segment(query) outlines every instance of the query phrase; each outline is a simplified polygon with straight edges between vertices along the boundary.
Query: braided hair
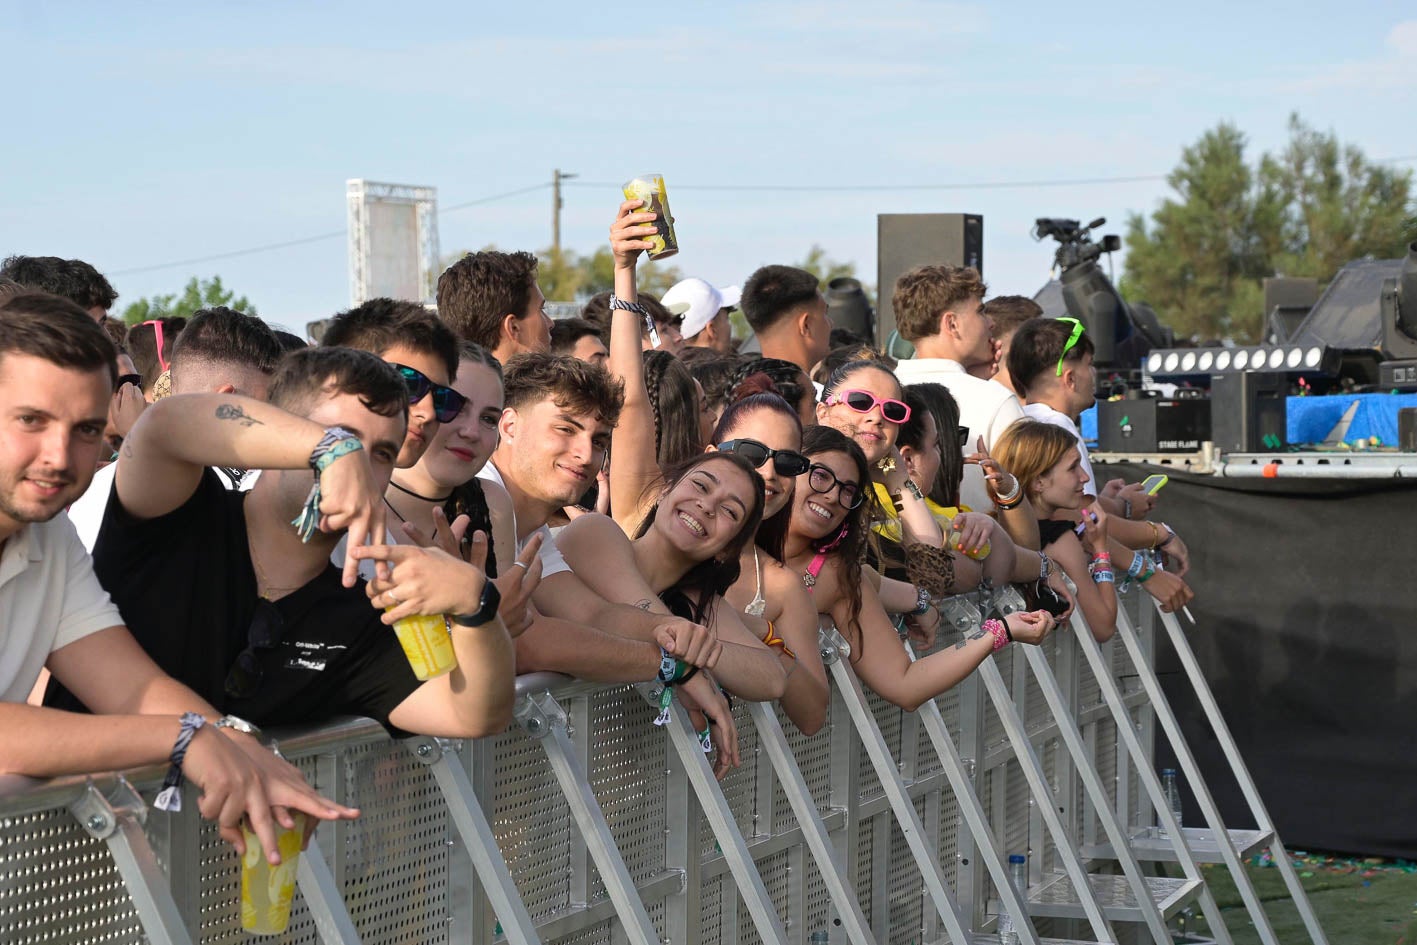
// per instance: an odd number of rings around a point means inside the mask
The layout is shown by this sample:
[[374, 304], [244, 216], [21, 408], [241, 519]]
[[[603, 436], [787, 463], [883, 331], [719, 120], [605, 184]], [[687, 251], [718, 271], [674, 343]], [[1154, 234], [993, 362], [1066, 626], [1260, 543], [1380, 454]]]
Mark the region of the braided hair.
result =
[[646, 389], [655, 427], [655, 449], [657, 461], [662, 470], [674, 467], [703, 451], [704, 445], [700, 439], [698, 392], [692, 377], [682, 363], [670, 353], [660, 350], [642, 352]]

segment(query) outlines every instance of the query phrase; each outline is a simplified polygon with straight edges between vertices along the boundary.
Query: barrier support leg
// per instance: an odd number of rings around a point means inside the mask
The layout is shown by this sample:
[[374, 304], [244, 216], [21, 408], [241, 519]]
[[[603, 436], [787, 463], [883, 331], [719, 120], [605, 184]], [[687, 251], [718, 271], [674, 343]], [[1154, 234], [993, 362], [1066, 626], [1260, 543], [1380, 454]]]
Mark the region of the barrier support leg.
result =
[[681, 705], [675, 702], [672, 707], [668, 733], [676, 755], [688, 778], [756, 928], [763, 941], [787, 945], [786, 931], [767, 892], [748, 847], [708, 763], [700, 741]]
[[1178, 909], [1187, 901], [1194, 899], [1205, 886], [1198, 876], [1179, 881], [1146, 876], [1128, 842], [1128, 837], [1113, 813], [1110, 800], [1092, 761], [1088, 756], [1075, 720], [1060, 691], [1044, 655], [1037, 647], [1024, 645], [1021, 649], [1056, 723], [1059, 734], [1092, 801], [1104, 832], [1116, 849], [1115, 854], [1144, 922], [1157, 944], [1169, 945], [1171, 938], [1158, 897], [1172, 908]]
[[567, 735], [565, 712], [550, 694], [544, 692], [524, 697], [518, 704], [514, 714], [525, 731], [537, 739], [545, 754], [590, 853], [631, 945], [659, 945], [660, 940], [593, 792], [586, 773]]
[[1035, 807], [1053, 839], [1057, 855], [1062, 859], [1065, 872], [1077, 897], [1080, 910], [1098, 941], [1117, 941], [1116, 935], [1093, 893], [1090, 878], [1054, 804], [1041, 764], [1028, 738], [1021, 719], [993, 658], [986, 658], [977, 671], [1000, 719], [1035, 801]]
[[141, 797], [124, 778], [118, 776], [106, 796], [90, 781], [84, 793], [70, 805], [70, 811], [89, 835], [106, 843], [133, 903], [146, 936], [153, 945], [191, 945], [192, 941], [169, 888], [168, 881], [157, 862], [143, 829], [147, 808]]
[[357, 945], [361, 941], [345, 906], [341, 894], [317, 841], [312, 837], [307, 847], [300, 856], [297, 872], [297, 882], [320, 938], [327, 945]]
[[915, 860], [927, 892], [944, 925], [949, 941], [956, 943], [970, 943], [969, 923], [945, 880], [934, 853], [927, 844], [924, 829], [878, 725], [866, 702], [864, 692], [849, 662], [850, 648], [836, 630], [826, 631], [823, 652], [829, 671], [844, 699], [848, 712], [885, 792], [902, 834]]
[[405, 740], [405, 745], [417, 760], [430, 768], [449, 808], [450, 813], [483, 888], [502, 926], [507, 941], [513, 945], [541, 945], [533, 921], [519, 895], [473, 787], [453, 748], [437, 738], [421, 736]]
[[835, 854], [835, 850], [812, 797], [794, 757], [773, 707], [766, 703], [751, 703], [748, 710], [758, 732], [759, 744], [766, 752], [838, 913], [843, 929], [852, 945], [874, 945], [875, 939], [871, 934], [854, 891], [846, 878], [845, 866]]
[[[1023, 890], [1016, 890], [1012, 884], [1007, 866], [994, 839], [985, 811], [959, 754], [937, 703], [931, 699], [916, 710], [932, 746], [940, 761], [960, 809], [962, 819], [976, 849], [976, 855], [983, 859], [1005, 908], [1014, 919], [1014, 926], [1022, 945], [1038, 945], [1039, 938], [1022, 898]], [[907, 641], [904, 645], [912, 662], [917, 658], [912, 648]]]
[[[1260, 831], [1265, 834], [1272, 857], [1284, 878], [1287, 888], [1314, 945], [1329, 944], [1276, 830], [1176, 615], [1162, 612], [1158, 607], [1157, 612], [1192, 687]], [[1229, 835], [1177, 720], [1153, 671], [1137, 668], [1156, 709], [1157, 716], [1209, 825], [1223, 845], [1229, 843]], [[1230, 867], [1249, 911], [1263, 913], [1263, 908], [1238, 857], [1236, 865]], [[1135, 664], [1139, 649], [1134, 633], [1119, 622], [1118, 630]]]

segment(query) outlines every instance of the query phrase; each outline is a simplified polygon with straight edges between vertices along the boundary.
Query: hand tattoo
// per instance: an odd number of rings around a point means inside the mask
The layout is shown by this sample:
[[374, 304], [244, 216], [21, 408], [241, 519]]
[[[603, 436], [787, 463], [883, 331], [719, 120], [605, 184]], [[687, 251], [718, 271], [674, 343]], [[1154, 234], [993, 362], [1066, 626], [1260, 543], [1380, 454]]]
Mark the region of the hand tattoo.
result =
[[216, 408], [215, 415], [219, 420], [230, 420], [238, 422], [244, 427], [255, 425], [264, 425], [262, 422], [247, 414], [238, 404], [221, 404]]

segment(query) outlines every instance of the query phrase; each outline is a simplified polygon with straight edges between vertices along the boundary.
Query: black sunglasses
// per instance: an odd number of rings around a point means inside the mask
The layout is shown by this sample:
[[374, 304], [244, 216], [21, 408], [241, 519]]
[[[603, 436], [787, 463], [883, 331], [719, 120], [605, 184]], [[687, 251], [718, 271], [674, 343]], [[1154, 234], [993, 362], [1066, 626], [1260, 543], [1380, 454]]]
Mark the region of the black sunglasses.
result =
[[466, 398], [457, 391], [449, 387], [433, 383], [427, 376], [414, 368], [399, 364], [393, 364], [403, 377], [408, 388], [410, 405], [418, 403], [432, 391], [435, 417], [439, 423], [449, 423], [456, 419], [466, 403]]
[[966, 448], [969, 440], [970, 428], [965, 426], [958, 426], [957, 431], [958, 445], [962, 450]]
[[117, 379], [117, 383], [115, 387], [115, 391], [128, 384], [141, 388], [142, 384], [142, 375], [138, 373], [129, 373], [127, 374], [120, 374]]
[[284, 619], [276, 605], [262, 596], [257, 602], [248, 631], [246, 647], [237, 656], [227, 675], [224, 686], [226, 693], [235, 698], [244, 698], [252, 695], [261, 683], [263, 676], [258, 651], [271, 649], [281, 641], [284, 628]]
[[746, 460], [755, 468], [759, 468], [771, 458], [776, 472], [780, 476], [795, 478], [810, 469], [810, 460], [804, 455], [796, 451], [788, 450], [775, 450], [758, 441], [748, 438], [732, 439], [718, 445], [718, 450], [737, 454]]
[[808, 484], [814, 492], [825, 495], [830, 493], [834, 487], [839, 489], [839, 502], [849, 510], [855, 510], [863, 503], [865, 496], [858, 484], [840, 480], [830, 468], [819, 464], [812, 464], [809, 469]]

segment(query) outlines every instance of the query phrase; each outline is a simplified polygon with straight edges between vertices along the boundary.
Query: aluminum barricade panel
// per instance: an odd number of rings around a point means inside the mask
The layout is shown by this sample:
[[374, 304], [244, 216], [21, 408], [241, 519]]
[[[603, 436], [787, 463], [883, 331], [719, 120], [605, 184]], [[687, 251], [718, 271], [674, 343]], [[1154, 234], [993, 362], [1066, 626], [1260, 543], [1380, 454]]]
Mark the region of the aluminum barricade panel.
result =
[[[925, 903], [924, 889], [918, 869], [897, 823], [892, 819], [890, 835], [891, 843], [887, 868], [890, 933], [888, 941], [893, 945], [912, 945], [922, 940]], [[933, 803], [938, 803], [938, 792], [914, 800], [914, 806], [923, 823], [929, 823], [925, 810]], [[953, 882], [950, 866], [942, 864], [947, 881]]]
[[[757, 731], [748, 714], [746, 705], [739, 700], [734, 703], [733, 715], [738, 734], [741, 765], [731, 770], [719, 784], [740, 831], [749, 840], [770, 830], [769, 824], [759, 822], [759, 808], [758, 793], [760, 785], [759, 765], [770, 769], [770, 764], [760, 751]], [[719, 856], [718, 843], [708, 822], [704, 820], [700, 827], [700, 847], [702, 859], [706, 861]]]
[[[803, 735], [779, 708], [777, 714], [789, 746], [818, 811], [823, 813], [829, 808], [830, 792], [830, 761], [836, 722], [829, 714], [823, 729], [813, 736]], [[779, 834], [797, 827], [797, 819], [778, 780], [773, 776], [773, 816], [772, 833]], [[846, 731], [850, 729], [850, 721], [843, 721]]]
[[568, 806], [560, 791], [539, 744], [515, 726], [496, 738], [493, 797], [486, 807], [500, 849], [526, 907], [535, 920], [569, 908], [571, 901], [572, 857], [577, 831]]
[[343, 855], [345, 864], [344, 901], [365, 945], [401, 945], [408, 942], [434, 942], [446, 940], [449, 911], [447, 880], [453, 831], [443, 798], [432, 773], [397, 742], [352, 746], [342, 753], [341, 762], [348, 804], [361, 808], [361, 817], [348, 824]]
[[10, 945], [88, 945], [92, 943], [140, 943], [145, 941], [139, 918], [104, 842], [87, 835], [66, 809], [60, 808], [0, 818], [0, 941]]
[[[584, 760], [593, 791], [631, 876], [638, 882], [664, 871], [666, 862], [666, 776], [665, 731], [652, 724], [655, 712], [632, 687], [605, 688], [565, 701], [571, 720], [586, 718], [594, 748]], [[592, 899], [607, 894], [597, 871], [591, 882]]]

